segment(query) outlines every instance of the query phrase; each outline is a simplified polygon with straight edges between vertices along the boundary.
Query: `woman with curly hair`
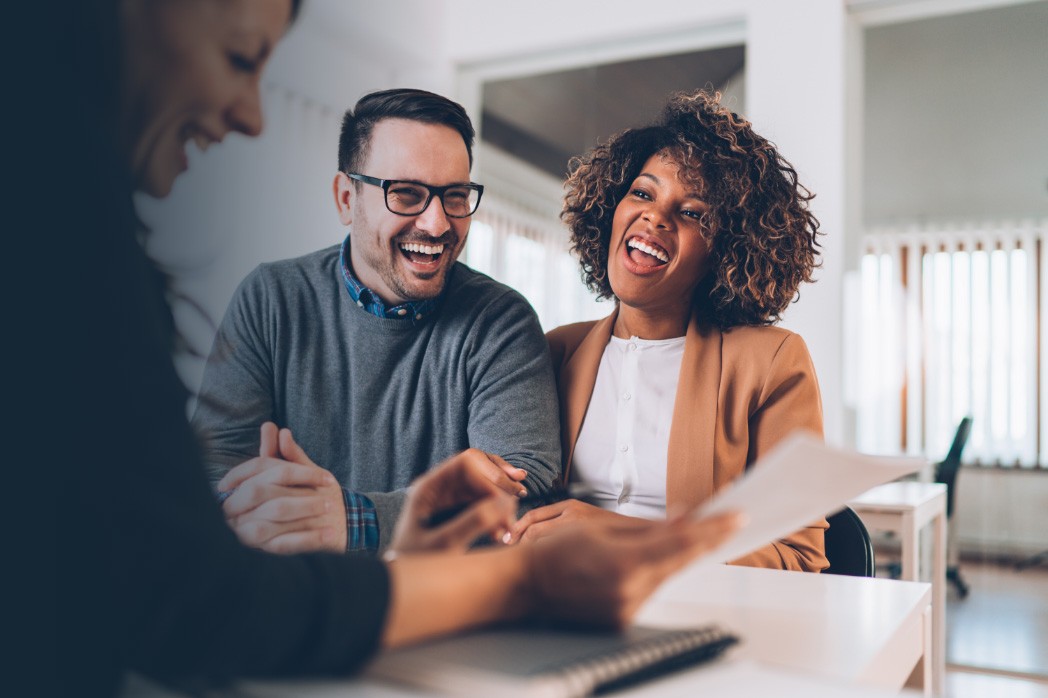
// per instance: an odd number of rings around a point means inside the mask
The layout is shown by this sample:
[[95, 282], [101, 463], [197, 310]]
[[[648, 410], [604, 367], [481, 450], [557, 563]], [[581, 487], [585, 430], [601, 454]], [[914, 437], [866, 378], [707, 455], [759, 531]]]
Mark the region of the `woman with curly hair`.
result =
[[[798, 183], [795, 170], [751, 125], [719, 104], [719, 96], [701, 91], [673, 96], [654, 125], [625, 131], [573, 162], [563, 212], [587, 285], [601, 297], [616, 299], [616, 310], [604, 320], [566, 325], [548, 333], [560, 393], [565, 478], [593, 485], [595, 506], [572, 499], [528, 512], [513, 529], [514, 539], [540, 539], [567, 522], [590, 518], [651, 519], [698, 505], [729, 483], [794, 429], [822, 432], [821, 400], [814, 368], [802, 338], [773, 325], [817, 267], [818, 223], [806, 206], [812, 195]], [[823, 535], [827, 523], [823, 520], [736, 561], [743, 565], [813, 571], [826, 568]]]

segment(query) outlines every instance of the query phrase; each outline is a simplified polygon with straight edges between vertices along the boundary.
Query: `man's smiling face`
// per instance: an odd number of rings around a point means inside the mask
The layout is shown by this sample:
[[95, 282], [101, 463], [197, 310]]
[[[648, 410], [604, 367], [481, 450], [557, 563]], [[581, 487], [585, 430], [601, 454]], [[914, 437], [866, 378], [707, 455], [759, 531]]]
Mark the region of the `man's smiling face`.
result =
[[[414, 216], [399, 215], [388, 210], [382, 187], [356, 182], [339, 173], [347, 190], [348, 205], [342, 212], [342, 222], [352, 226], [350, 251], [353, 270], [359, 280], [389, 304], [433, 298], [442, 293], [449, 271], [465, 245], [471, 218], [448, 218], [439, 198], [434, 196], [425, 210]], [[469, 183], [469, 157], [462, 135], [447, 126], [390, 117], [376, 124], [371, 135], [367, 161], [360, 166], [359, 174], [380, 179], [413, 181], [435, 186]]]

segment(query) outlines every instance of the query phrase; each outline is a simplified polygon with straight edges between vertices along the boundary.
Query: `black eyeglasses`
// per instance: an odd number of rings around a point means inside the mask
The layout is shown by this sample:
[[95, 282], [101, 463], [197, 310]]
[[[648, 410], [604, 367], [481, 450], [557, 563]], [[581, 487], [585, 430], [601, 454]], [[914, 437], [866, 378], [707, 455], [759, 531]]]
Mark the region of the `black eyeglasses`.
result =
[[434, 196], [440, 199], [445, 214], [451, 218], [465, 218], [471, 216], [477, 210], [484, 187], [474, 183], [449, 185], [444, 187], [434, 186], [412, 181], [407, 181], [380, 179], [355, 173], [346, 173], [349, 178], [382, 188], [384, 192], [386, 206], [389, 211], [397, 215], [410, 216], [418, 215], [425, 211]]

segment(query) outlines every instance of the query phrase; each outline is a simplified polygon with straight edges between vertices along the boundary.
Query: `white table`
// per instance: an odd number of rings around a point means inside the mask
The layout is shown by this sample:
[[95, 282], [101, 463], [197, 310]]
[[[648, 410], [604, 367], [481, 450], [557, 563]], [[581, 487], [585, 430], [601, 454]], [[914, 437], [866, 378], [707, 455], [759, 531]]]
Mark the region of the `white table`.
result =
[[[897, 690], [904, 685], [916, 666], [929, 667], [931, 590], [927, 584], [898, 581], [725, 566], [706, 567], [698, 565], [666, 582], [640, 611], [636, 622], [653, 625], [676, 626], [714, 621], [739, 634], [745, 640], [736, 652], [737, 656], [822, 677]], [[925, 692], [930, 693], [930, 682], [925, 682]]]
[[[830, 686], [822, 695], [840, 695], [842, 686], [854, 686], [859, 694], [874, 694], [879, 689], [898, 691], [918, 664], [927, 661], [931, 596], [929, 584], [736, 567], [697, 565], [669, 580], [638, 613], [637, 623], [670, 627], [716, 622], [739, 635], [744, 641], [729, 653], [728, 662], [750, 662], [799, 677], [797, 681]], [[394, 697], [426, 695], [420, 691], [365, 678], [341, 681], [252, 682], [239, 685], [236, 696], [332, 698], [345, 695]], [[732, 668], [716, 663], [690, 669], [654, 682], [645, 683], [621, 694], [633, 696], [697, 695], [706, 689], [712, 696]], [[754, 676], [754, 685], [738, 684], [738, 696], [759, 685], [760, 676]]]
[[920, 580], [920, 533], [929, 522], [933, 525], [931, 574], [932, 594], [932, 618], [931, 689], [937, 695], [942, 695], [945, 688], [945, 640], [946, 500], [946, 484], [905, 481], [890, 483], [873, 488], [849, 503], [869, 529], [891, 531], [900, 536], [902, 555], [902, 579], [912, 581]]

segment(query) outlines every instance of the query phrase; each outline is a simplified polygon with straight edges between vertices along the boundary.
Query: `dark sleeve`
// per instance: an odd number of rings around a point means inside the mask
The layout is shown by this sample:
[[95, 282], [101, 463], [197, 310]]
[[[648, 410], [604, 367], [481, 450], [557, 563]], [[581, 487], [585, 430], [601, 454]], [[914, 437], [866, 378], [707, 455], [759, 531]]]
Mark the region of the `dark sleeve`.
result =
[[120, 351], [102, 358], [96, 389], [108, 384], [106, 409], [84, 414], [86, 422], [106, 436], [107, 448], [82, 449], [81, 457], [61, 461], [79, 492], [79, 509], [68, 510], [71, 530], [106, 540], [100, 560], [78, 574], [95, 581], [86, 588], [107, 589], [103, 632], [110, 633], [122, 666], [160, 679], [177, 680], [353, 672], [377, 648], [388, 605], [388, 574], [382, 563], [370, 557], [351, 555], [277, 556], [243, 547], [226, 525], [211, 493], [193, 434], [184, 416], [186, 393], [175, 374], [166, 346], [150, 328], [150, 314], [140, 315], [137, 301], [128, 308], [114, 308], [125, 318], [119, 331]]
[[116, 540], [114, 565], [126, 599], [130, 600], [128, 644], [132, 666], [146, 673], [163, 677], [199, 674], [204, 677], [270, 676], [353, 671], [372, 653], [378, 642], [389, 598], [385, 567], [373, 557], [324, 555], [278, 556], [243, 547], [225, 524], [208, 487], [185, 420], [178, 424], [177, 400], [174, 408], [152, 425], [145, 424], [142, 433], [172, 434], [163, 452], [154, 452], [148, 462], [130, 463], [124, 481], [127, 526]]

